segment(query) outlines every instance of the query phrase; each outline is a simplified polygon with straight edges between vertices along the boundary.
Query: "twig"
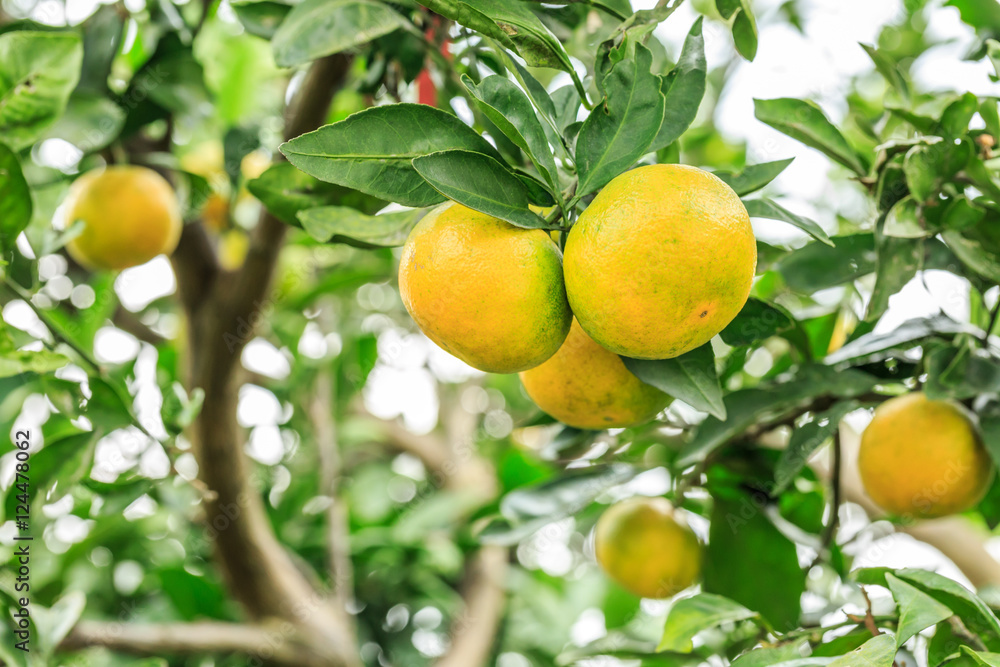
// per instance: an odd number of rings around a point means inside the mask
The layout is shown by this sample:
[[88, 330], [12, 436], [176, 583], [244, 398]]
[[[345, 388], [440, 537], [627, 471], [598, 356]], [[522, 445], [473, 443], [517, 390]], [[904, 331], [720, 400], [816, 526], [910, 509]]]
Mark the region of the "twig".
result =
[[831, 515], [828, 523], [825, 527], [821, 539], [821, 549], [815, 560], [819, 561], [823, 553], [835, 545], [836, 536], [839, 525], [839, 512], [842, 501], [841, 477], [843, 465], [842, 460], [842, 449], [839, 430], [839, 426], [833, 435], [832, 452], [833, 458], [830, 483], [831, 487]]

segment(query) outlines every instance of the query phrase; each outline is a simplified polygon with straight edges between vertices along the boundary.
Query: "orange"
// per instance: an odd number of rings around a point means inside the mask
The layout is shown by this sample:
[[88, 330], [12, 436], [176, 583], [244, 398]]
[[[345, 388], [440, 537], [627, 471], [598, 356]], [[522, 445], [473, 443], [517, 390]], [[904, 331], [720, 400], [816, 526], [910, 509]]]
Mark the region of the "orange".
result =
[[923, 393], [917, 392], [890, 399], [876, 409], [873, 419], [862, 435], [858, 462], [862, 481], [869, 495], [878, 506], [891, 514], [906, 518], [931, 518], [962, 512], [976, 506], [987, 491], [993, 478], [993, 466], [975, 425], [962, 407], [948, 401], [928, 399]]
[[670, 597], [694, 584], [700, 573], [701, 548], [698, 539], [682, 520], [676, 517], [669, 502], [663, 498], [636, 498], [612, 505], [600, 518], [597, 524], [595, 538], [596, 557], [607, 574], [626, 589], [643, 598], [663, 598]]
[[513, 373], [537, 366], [555, 353], [566, 338], [572, 320], [562, 279], [561, 252], [544, 231], [521, 229], [496, 218], [453, 203], [446, 203], [426, 215], [411, 232], [402, 251], [399, 272], [400, 295], [406, 308], [423, 332], [438, 345], [475, 368], [488, 372]]
[[584, 330], [602, 346], [621, 355], [643, 359], [673, 358], [705, 344], [733, 320], [747, 300], [756, 268], [756, 244], [747, 211], [733, 189], [712, 174], [690, 166], [661, 164], [640, 167], [617, 176], [598, 194], [571, 229], [565, 249], [565, 282], [570, 305]]
[[556, 354], [539, 366], [521, 373], [520, 378], [529, 396], [544, 411], [567, 425], [584, 429], [600, 429], [626, 427], [649, 421], [670, 402], [671, 398], [661, 391], [641, 381], [627, 369], [619, 356], [603, 348], [591, 339], [574, 320], [567, 338]]
[[171, 254], [178, 243], [183, 225], [179, 203], [170, 184], [152, 169], [136, 166], [114, 166], [92, 171], [78, 178], [71, 187], [64, 205], [63, 215], [67, 227], [78, 221], [84, 221], [83, 232], [68, 243], [67, 249], [76, 261], [88, 268], [118, 270], [143, 264], [161, 254]]

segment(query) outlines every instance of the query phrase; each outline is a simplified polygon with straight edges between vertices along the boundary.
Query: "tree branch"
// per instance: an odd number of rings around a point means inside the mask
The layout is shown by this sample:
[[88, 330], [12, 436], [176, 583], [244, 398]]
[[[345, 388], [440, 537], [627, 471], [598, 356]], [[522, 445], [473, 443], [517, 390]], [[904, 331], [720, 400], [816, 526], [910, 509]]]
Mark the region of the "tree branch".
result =
[[[199, 234], [192, 231], [177, 266], [180, 297], [189, 315], [191, 386], [203, 388], [205, 395], [202, 410], [190, 433], [199, 465], [199, 476], [217, 497], [205, 503], [206, 539], [211, 540], [230, 590], [253, 620], [279, 618], [292, 624], [303, 642], [309, 645], [316, 659], [332, 666], [354, 667], [360, 664], [347, 612], [317, 592], [273, 533], [255, 477], [243, 452], [244, 434], [235, 417], [240, 384], [239, 359], [243, 348], [270, 311], [269, 292], [285, 233], [285, 225], [264, 211], [254, 231], [245, 265], [233, 273], [208, 272], [198, 258], [204, 246]], [[337, 55], [314, 61], [286, 118], [286, 136], [294, 136], [322, 124], [333, 95], [348, 73], [349, 57]]]
[[80, 621], [60, 645], [60, 650], [77, 650], [89, 647], [101, 647], [130, 654], [162, 657], [181, 654], [228, 653], [246, 654], [260, 659], [298, 665], [311, 665], [318, 664], [312, 651], [306, 646], [299, 644], [293, 636], [277, 626], [209, 622], [166, 624], [141, 624], [109, 622]]
[[339, 481], [342, 471], [336, 424], [333, 414], [336, 404], [334, 381], [329, 369], [323, 369], [317, 378], [310, 408], [311, 420], [314, 426], [321, 471], [321, 493], [330, 497], [330, 505], [327, 511], [327, 546], [330, 574], [333, 585], [333, 599], [343, 606], [349, 606], [353, 601], [353, 571], [349, 543], [350, 533], [347, 514], [339, 494]]
[[448, 652], [436, 663], [435, 667], [487, 667], [490, 663], [498, 629], [506, 603], [504, 580], [509, 566], [507, 549], [499, 546], [484, 546], [467, 565], [466, 583], [463, 588], [464, 610], [453, 622], [451, 628], [452, 645]]

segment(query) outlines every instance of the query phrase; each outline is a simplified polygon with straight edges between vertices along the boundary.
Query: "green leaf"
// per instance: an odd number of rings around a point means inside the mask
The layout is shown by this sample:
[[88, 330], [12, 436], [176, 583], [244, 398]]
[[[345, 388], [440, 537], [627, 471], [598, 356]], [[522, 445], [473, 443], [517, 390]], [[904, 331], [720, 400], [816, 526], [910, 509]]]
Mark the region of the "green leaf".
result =
[[969, 324], [958, 322], [944, 315], [940, 315], [929, 318], [917, 318], [908, 320], [888, 333], [869, 333], [848, 343], [825, 358], [824, 363], [834, 365], [849, 361], [863, 360], [867, 362], [886, 358], [886, 351], [901, 349], [905, 350], [913, 347], [925, 339], [935, 337], [950, 337], [962, 333], [981, 335], [981, 330]]
[[357, 47], [396, 30], [406, 23], [405, 18], [386, 4], [372, 0], [306, 0], [300, 4], [295, 5], [277, 29], [272, 40], [272, 45], [276, 64], [283, 67], [290, 67]]
[[886, 581], [899, 609], [899, 623], [896, 634], [896, 648], [900, 647], [912, 637], [923, 630], [936, 624], [952, 616], [953, 612], [946, 606], [911, 585], [887, 572]]
[[886, 80], [904, 99], [909, 99], [910, 95], [910, 88], [905, 76], [899, 66], [891, 56], [883, 50], [878, 50], [874, 46], [862, 43], [860, 45], [865, 51], [871, 59], [879, 72]]
[[480, 153], [461, 150], [448, 150], [413, 159], [413, 167], [433, 188], [450, 199], [468, 207], [524, 228], [544, 228], [545, 221], [529, 209], [530, 200], [527, 188], [517, 177], [498, 161]]
[[960, 649], [964, 655], [971, 657], [977, 665], [981, 665], [984, 667], [1000, 667], [1000, 653], [979, 652], [975, 651], [967, 646], [961, 646]]
[[412, 163], [414, 158], [442, 151], [459, 150], [479, 152], [499, 160], [500, 156], [488, 142], [453, 115], [427, 105], [395, 104], [367, 109], [354, 114], [344, 120], [303, 135], [281, 145], [280, 149], [292, 164], [314, 177], [408, 206], [421, 207], [441, 202], [444, 198], [417, 173]]
[[698, 17], [685, 40], [677, 65], [667, 74], [660, 78], [660, 88], [665, 97], [665, 109], [659, 129], [648, 150], [655, 152], [673, 143], [688, 129], [695, 119], [706, 89], [707, 69], [702, 28], [703, 19]]
[[892, 205], [886, 216], [882, 232], [885, 236], [910, 239], [925, 238], [933, 233], [927, 229], [923, 221], [919, 205], [911, 196], [907, 196]]
[[750, 298], [733, 321], [720, 333], [722, 340], [728, 345], [732, 346], [749, 345], [771, 337], [794, 326], [794, 321], [786, 311], [758, 299]]
[[63, 596], [48, 608], [37, 605], [32, 605], [31, 611], [37, 632], [36, 638], [37, 643], [36, 647], [40, 654], [45, 657], [51, 656], [72, 629], [79, 619], [86, 605], [86, 595], [80, 591], [72, 591]]
[[801, 664], [823, 664], [815, 661], [806, 663], [801, 661], [803, 654], [808, 652], [809, 645], [807, 641], [794, 642], [771, 648], [757, 648], [742, 654], [731, 663], [731, 667], [770, 667], [780, 665], [785, 665], [797, 660]]
[[752, 200], [743, 200], [750, 217], [773, 219], [789, 223], [814, 237], [818, 240], [830, 246], [834, 246], [833, 242], [825, 231], [814, 220], [792, 213], [766, 197]]
[[779, 259], [775, 264], [774, 269], [779, 272], [791, 289], [806, 294], [811, 294], [819, 290], [848, 283], [874, 271], [876, 258], [874, 247], [874, 237], [870, 232], [852, 235], [833, 237], [834, 247], [819, 243], [811, 243]]
[[83, 55], [82, 41], [78, 34], [69, 32], [12, 31], [0, 35], [0, 138], [14, 150], [19, 150], [30, 145], [61, 115], [79, 79]]
[[682, 448], [676, 465], [684, 466], [699, 462], [753, 425], [771, 419], [777, 419], [798, 408], [803, 401], [820, 396], [833, 396], [843, 398], [853, 398], [870, 390], [878, 382], [877, 378], [853, 369], [838, 371], [824, 366], [806, 366], [801, 369], [795, 379], [785, 382], [735, 391], [725, 397], [728, 418], [724, 421], [710, 416], [699, 426], [693, 438]]
[[830, 663], [830, 667], [892, 667], [896, 652], [896, 643], [893, 637], [887, 634], [881, 634], [869, 640], [858, 649]]
[[13, 248], [18, 236], [29, 224], [32, 214], [32, 201], [29, 187], [23, 175], [17, 155], [5, 145], [0, 142], [0, 260]]
[[567, 127], [576, 121], [579, 110], [581, 107], [581, 101], [579, 95], [573, 86], [566, 85], [553, 91], [550, 97], [555, 109], [554, 119], [556, 128], [564, 131]]
[[279, 27], [293, 7], [282, 2], [275, 2], [268, 0], [245, 0], [231, 3], [231, 7], [246, 30], [251, 34], [269, 40], [273, 38]]
[[331, 205], [347, 206], [369, 214], [375, 213], [386, 205], [385, 201], [333, 184], [321, 181], [307, 174], [288, 163], [280, 163], [270, 167], [259, 177], [247, 183], [247, 188], [251, 194], [261, 201], [270, 213], [286, 224], [299, 225], [297, 216], [299, 212], [310, 208]]
[[959, 97], [945, 108], [940, 120], [940, 127], [943, 134], [949, 138], [961, 138], [967, 133], [970, 121], [978, 109], [979, 103], [977, 96], [971, 92], [967, 92]]
[[942, 575], [925, 570], [909, 568], [896, 571], [894, 575], [913, 585], [931, 597], [943, 604], [960, 617], [969, 629], [979, 634], [986, 647], [992, 651], [1000, 650], [1000, 621], [984, 601], [959, 583]]
[[518, 0], [429, 0], [422, 4], [434, 12], [495, 40], [519, 54], [530, 67], [549, 67], [574, 72], [569, 57], [559, 40], [531, 10], [529, 4]]
[[410, 231], [428, 211], [424, 209], [415, 209], [373, 216], [368, 216], [352, 208], [333, 206], [324, 206], [305, 210], [297, 214], [303, 229], [319, 242], [326, 243], [342, 243], [363, 248], [394, 247], [403, 245]]
[[77, 91], [70, 96], [65, 113], [57, 119], [55, 123], [45, 131], [42, 139], [54, 137], [70, 142], [86, 154], [94, 153], [111, 144], [119, 135], [124, 125], [126, 117], [125, 111], [117, 104], [103, 94], [81, 92]]
[[764, 187], [785, 170], [795, 158], [786, 159], [746, 166], [743, 171], [737, 174], [725, 171], [715, 171], [714, 174], [726, 183], [741, 197], [752, 193]]
[[644, 360], [621, 357], [627, 368], [642, 381], [661, 390], [673, 397], [681, 400], [695, 408], [709, 413], [721, 419], [725, 419], [726, 411], [715, 363], [715, 356], [710, 342], [676, 358], [660, 360]]
[[941, 236], [950, 250], [968, 267], [974, 272], [993, 282], [1000, 282], [1000, 259], [997, 254], [986, 249], [980, 240], [970, 234], [954, 230], [943, 231]]
[[1000, 367], [995, 358], [986, 351], [968, 346], [955, 347], [942, 345], [932, 350], [925, 350], [927, 381], [924, 388], [930, 398], [949, 398], [961, 400], [971, 398], [981, 394], [993, 394], [1000, 393]]
[[791, 137], [811, 147], [821, 151], [829, 157], [850, 169], [860, 176], [867, 174], [867, 167], [858, 154], [819, 108], [810, 102], [789, 98], [780, 98], [769, 100], [755, 99], [755, 114], [758, 119]]
[[672, 606], [667, 618], [662, 638], [656, 651], [671, 651], [687, 653], [693, 651], [693, 638], [700, 632], [727, 622], [734, 622], [751, 619], [757, 616], [755, 612], [725, 597], [708, 593], [703, 593], [681, 600]]
[[631, 480], [639, 471], [627, 464], [614, 464], [569, 472], [537, 485], [517, 489], [506, 494], [500, 502], [501, 518], [495, 520], [479, 533], [479, 540], [484, 543], [506, 545], [512, 545], [529, 536], [545, 525], [580, 512], [608, 489]]
[[[486, 77], [477, 85], [465, 74], [462, 80], [473, 96], [479, 109], [516, 145], [529, 157], [542, 176], [554, 190], [559, 187], [558, 173], [553, 155], [553, 151], [548, 142], [543, 127], [527, 97], [515, 84], [505, 77], [494, 75]], [[575, 91], [570, 90], [575, 96]]]
[[[778, 630], [783, 632], [798, 626], [801, 612], [800, 599], [805, 587], [805, 573], [799, 565], [795, 544], [782, 533], [767, 516], [759, 499], [739, 490], [727, 489], [724, 494], [712, 489], [714, 499], [709, 532], [709, 543], [705, 551], [703, 571], [703, 591], [726, 596], [759, 613]], [[781, 586], [774, 586], [774, 581], [781, 581]], [[760, 577], [761, 572], [769, 573], [767, 577]]]
[[943, 185], [968, 163], [973, 154], [971, 143], [966, 141], [956, 144], [952, 141], [939, 140], [932, 143], [925, 143], [914, 146], [907, 151], [903, 164], [903, 168], [911, 194], [920, 203], [927, 202], [935, 197]]
[[898, 292], [913, 278], [922, 267], [924, 255], [924, 243], [922, 239], [898, 238], [884, 234], [886, 220], [883, 219], [878, 226], [876, 233], [877, 265], [875, 285], [865, 313], [865, 321], [875, 322], [884, 314], [888, 307], [890, 297]]
[[732, 32], [736, 48], [739, 54], [750, 62], [755, 58], [758, 47], [758, 32], [755, 18], [750, 10], [748, 0], [742, 0], [742, 7], [733, 20], [732, 27]]
[[781, 453], [774, 472], [775, 486], [772, 493], [778, 494], [788, 487], [818, 448], [831, 438], [838, 429], [841, 421], [846, 415], [859, 407], [857, 401], [848, 400], [837, 403], [829, 409], [814, 416], [813, 420], [806, 424], [794, 428], [786, 448]]
[[576, 161], [579, 177], [578, 198], [597, 190], [630, 166], [645, 153], [658, 132], [664, 113], [664, 98], [659, 89], [657, 77], [650, 72], [652, 54], [643, 44], [636, 44], [634, 57], [627, 58], [613, 66], [605, 81], [607, 96], [605, 102], [593, 110], [581, 128], [576, 145]]
[[43, 374], [52, 372], [69, 364], [71, 360], [61, 354], [45, 350], [30, 351], [26, 350], [10, 350], [8, 351], [0, 351], [0, 378], [15, 376], [24, 373], [32, 373]]

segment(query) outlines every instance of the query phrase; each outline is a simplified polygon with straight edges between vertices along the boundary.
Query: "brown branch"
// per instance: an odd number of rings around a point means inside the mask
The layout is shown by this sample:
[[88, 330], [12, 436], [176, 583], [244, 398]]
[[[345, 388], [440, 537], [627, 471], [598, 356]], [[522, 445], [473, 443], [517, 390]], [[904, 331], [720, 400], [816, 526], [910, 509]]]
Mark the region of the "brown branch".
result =
[[150, 344], [157, 347], [169, 340], [153, 330], [139, 319], [135, 314], [120, 305], [112, 317], [113, 324], [118, 328], [132, 335], [139, 340]]
[[315, 429], [316, 443], [321, 471], [321, 493], [329, 497], [330, 505], [327, 511], [328, 534], [327, 545], [329, 563], [328, 567], [333, 585], [333, 599], [343, 606], [353, 603], [353, 567], [350, 554], [349, 539], [350, 533], [347, 513], [340, 497], [339, 481], [342, 471], [336, 424], [333, 414], [336, 404], [333, 378], [328, 369], [323, 369], [317, 378], [310, 407], [310, 416]]
[[210, 653], [223, 654], [238, 653], [255, 657], [259, 660], [272, 660], [286, 664], [303, 665], [319, 665], [312, 651], [278, 626], [248, 625], [219, 622], [208, 622], [165, 624], [150, 624], [80, 621], [60, 645], [60, 650], [77, 650], [89, 647], [101, 647], [130, 654], [161, 657], [173, 655]]
[[[319, 594], [275, 536], [266, 513], [258, 484], [243, 450], [244, 435], [235, 417], [240, 383], [240, 353], [270, 311], [269, 292], [286, 227], [265, 211], [254, 230], [247, 259], [238, 271], [224, 274], [202, 261], [207, 239], [199, 225], [182, 240], [182, 253], [176, 262], [180, 298], [187, 311], [189, 323], [191, 386], [203, 388], [205, 395], [202, 410], [190, 433], [199, 465], [199, 476], [217, 497], [205, 504], [206, 536], [215, 547], [216, 555], [232, 593], [253, 620], [280, 618], [294, 626], [315, 657], [333, 666], [353, 667], [360, 664], [347, 612]], [[350, 58], [338, 55], [315, 61], [299, 90], [294, 108], [288, 113], [286, 136], [294, 136], [321, 124], [333, 95], [346, 76]]]
[[464, 609], [451, 625], [451, 648], [435, 665], [435, 667], [486, 667], [490, 664], [497, 633], [506, 603], [506, 594], [504, 586], [505, 575], [508, 569], [508, 549], [497, 546], [484, 546], [468, 564], [466, 582], [463, 588]]

